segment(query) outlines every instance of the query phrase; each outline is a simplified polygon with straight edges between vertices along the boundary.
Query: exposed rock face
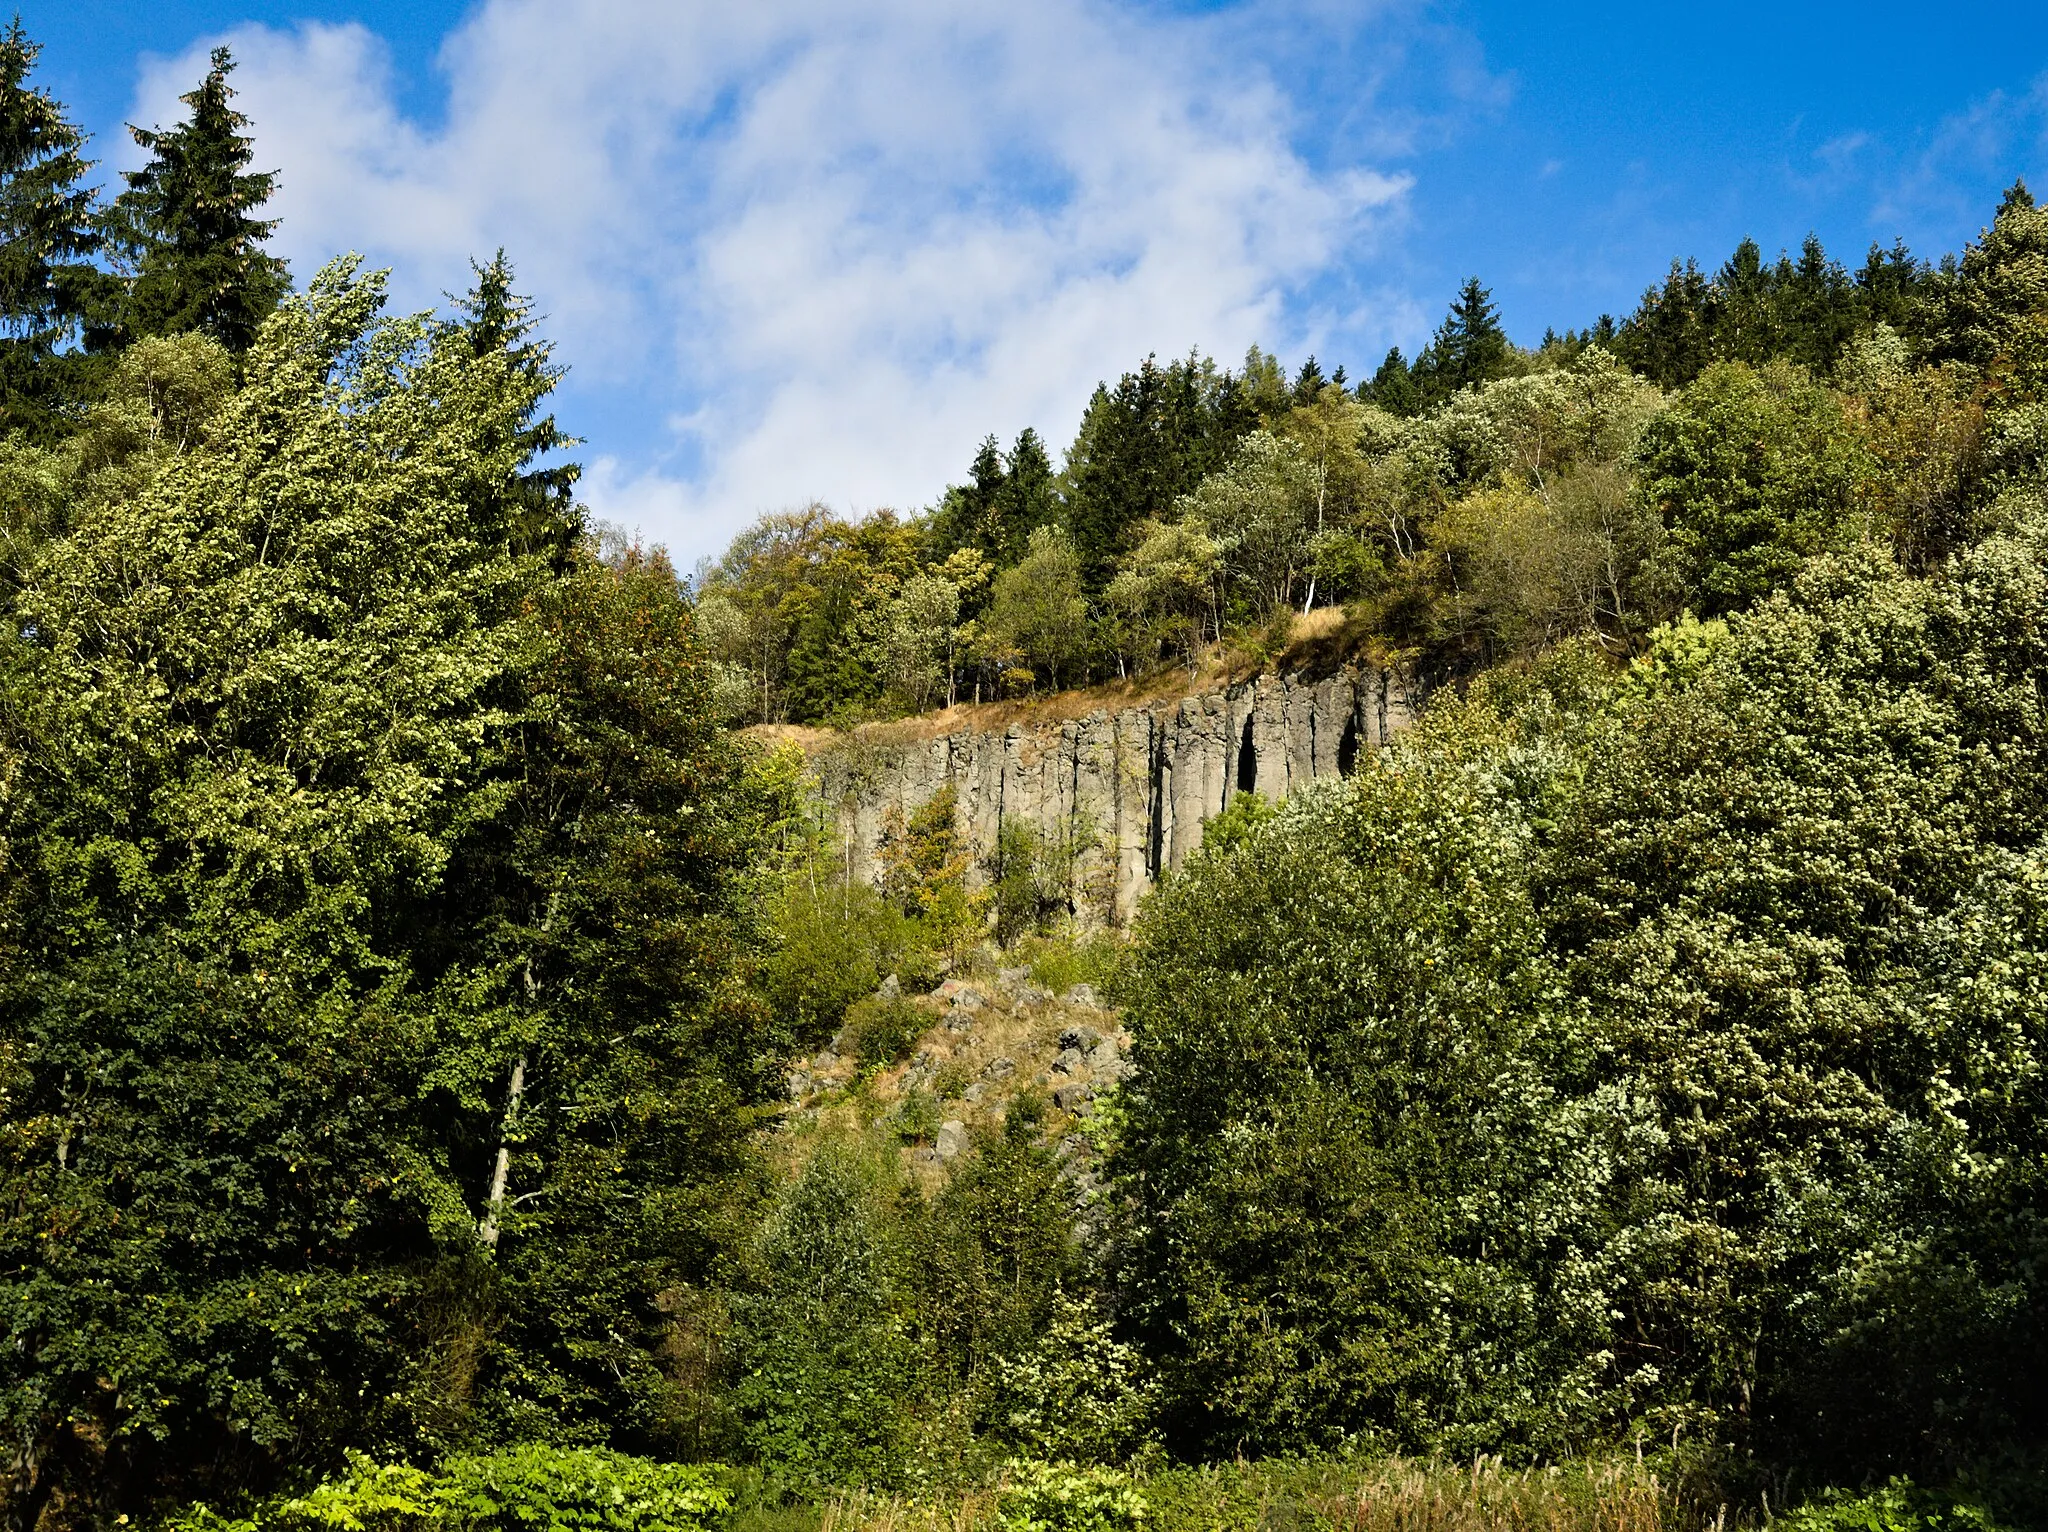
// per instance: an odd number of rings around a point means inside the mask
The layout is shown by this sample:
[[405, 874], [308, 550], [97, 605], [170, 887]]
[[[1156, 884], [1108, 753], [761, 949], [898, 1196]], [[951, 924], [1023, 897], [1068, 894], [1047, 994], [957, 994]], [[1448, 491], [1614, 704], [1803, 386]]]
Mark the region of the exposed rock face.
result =
[[1045, 845], [1074, 852], [1073, 906], [1082, 921], [1124, 923], [1161, 870], [1178, 866], [1201, 841], [1203, 823], [1246, 789], [1277, 800], [1308, 780], [1342, 774], [1414, 719], [1414, 703], [1385, 672], [1349, 669], [1314, 683], [1295, 676], [1265, 676], [1228, 690], [1058, 722], [990, 730], [966, 730], [908, 744], [870, 744], [861, 738], [817, 757], [816, 768], [823, 797], [836, 810], [850, 868], [856, 877], [875, 878], [883, 828], [893, 813], [907, 817], [951, 780], [957, 792], [959, 829], [979, 866], [992, 852], [1004, 821], [1020, 817]]

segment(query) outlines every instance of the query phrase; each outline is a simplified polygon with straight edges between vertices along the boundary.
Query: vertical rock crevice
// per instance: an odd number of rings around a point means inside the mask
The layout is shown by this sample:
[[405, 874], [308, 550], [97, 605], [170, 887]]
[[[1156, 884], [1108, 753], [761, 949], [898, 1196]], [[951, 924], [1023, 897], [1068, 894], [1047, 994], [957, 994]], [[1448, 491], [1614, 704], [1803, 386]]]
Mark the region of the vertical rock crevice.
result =
[[875, 878], [881, 832], [892, 811], [906, 817], [950, 781], [957, 795], [958, 828], [978, 868], [988, 861], [1006, 821], [1020, 818], [1045, 846], [1076, 846], [1075, 913], [1086, 924], [1124, 924], [1152, 885], [1200, 845], [1204, 823], [1244, 790], [1276, 799], [1317, 778], [1350, 773], [1363, 755], [1412, 722], [1415, 709], [1409, 695], [1379, 670], [1349, 669], [1316, 682], [1297, 676], [1262, 676], [1227, 690], [1064, 720], [980, 730], [970, 728], [928, 739], [890, 743], [888, 727], [859, 731], [812, 757], [821, 800], [837, 816], [844, 864], [855, 878]]

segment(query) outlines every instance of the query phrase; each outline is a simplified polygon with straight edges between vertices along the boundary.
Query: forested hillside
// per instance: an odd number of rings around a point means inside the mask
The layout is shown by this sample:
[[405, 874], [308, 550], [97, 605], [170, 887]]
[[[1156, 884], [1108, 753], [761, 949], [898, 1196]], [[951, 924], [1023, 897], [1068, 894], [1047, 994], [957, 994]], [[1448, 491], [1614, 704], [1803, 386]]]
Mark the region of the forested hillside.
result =
[[[2020, 1529], [2048, 1522], [2048, 216], [2017, 183], [1975, 241], [1937, 263], [1879, 249], [1852, 275], [1822, 251], [1674, 266], [1628, 317], [1518, 347], [1474, 279], [1423, 352], [1372, 371], [1149, 360], [1094, 394], [1070, 448], [989, 439], [931, 506], [847, 521], [818, 506], [765, 517], [697, 575], [588, 523], [548, 400], [561, 372], [501, 252], [441, 314], [389, 314], [383, 277], [344, 255], [298, 282], [267, 252], [269, 192], [218, 52], [176, 125], [136, 133], [147, 162], [107, 199], [18, 22], [0, 53], [0, 1411], [0, 1515], [22, 1532], [149, 1527], [171, 1532], [693, 1532], [700, 1528], [1571, 1528]], [[1078, 851], [1007, 826], [977, 860], [949, 784], [887, 825], [875, 880], [852, 879], [802, 757], [746, 723], [836, 723], [1286, 655], [1306, 617], [1327, 660], [1369, 657], [1430, 698], [1414, 729], [1278, 804], [1239, 793], [1123, 929], [1078, 929], [1052, 889]]]

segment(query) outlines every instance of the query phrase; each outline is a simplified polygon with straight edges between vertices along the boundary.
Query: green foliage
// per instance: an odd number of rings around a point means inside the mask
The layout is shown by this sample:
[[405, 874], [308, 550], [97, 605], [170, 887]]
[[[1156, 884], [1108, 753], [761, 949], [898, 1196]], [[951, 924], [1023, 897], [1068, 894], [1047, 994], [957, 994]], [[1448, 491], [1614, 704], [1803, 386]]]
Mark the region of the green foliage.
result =
[[1757, 372], [1735, 363], [1711, 367], [1671, 408], [1648, 425], [1639, 451], [1643, 497], [1656, 507], [1669, 536], [1669, 550], [1685, 589], [1694, 593], [1707, 616], [1738, 609], [1788, 582], [1806, 558], [1827, 549], [1852, 547], [1862, 531], [1854, 515], [1863, 459], [1840, 398], [1785, 364]]
[[1016, 670], [1026, 686], [1042, 674], [1056, 690], [1064, 678], [1070, 682], [1078, 677], [1089, 643], [1087, 604], [1083, 598], [1083, 567], [1072, 543], [1059, 528], [1042, 526], [1032, 531], [1024, 558], [996, 578], [988, 621], [991, 638], [997, 649], [999, 670]]
[[915, 1323], [949, 1378], [973, 1394], [983, 1385], [995, 1358], [1025, 1352], [1052, 1320], [1062, 1284], [1078, 1273], [1070, 1213], [1052, 1151], [1038, 1141], [1031, 1113], [1013, 1107], [1000, 1132], [978, 1131], [972, 1154], [931, 1201], [908, 1236], [906, 1282]]
[[64, 350], [83, 338], [86, 318], [106, 280], [91, 262], [103, 242], [94, 213], [94, 192], [80, 184], [90, 166], [81, 153], [85, 135], [66, 118], [61, 102], [27, 83], [42, 50], [26, 35], [18, 15], [0, 41], [0, 429], [45, 441], [59, 433], [62, 407], [76, 390], [80, 359]]
[[172, 130], [130, 128], [137, 145], [151, 156], [142, 169], [123, 173], [128, 185], [113, 208], [116, 237], [137, 269], [120, 318], [126, 338], [200, 331], [236, 352], [251, 347], [262, 324], [290, 287], [284, 262], [261, 251], [276, 222], [253, 216], [272, 195], [274, 173], [249, 171], [253, 150], [246, 117], [229, 105], [234, 93], [226, 82], [234, 64], [227, 48], [216, 47], [202, 84], [181, 98], [192, 115]]
[[995, 939], [1006, 948], [1048, 932], [1074, 917], [1085, 891], [1076, 885], [1080, 857], [1097, 842], [1095, 829], [1085, 815], [1064, 824], [1056, 834], [1045, 837], [1021, 819], [1007, 817], [1000, 824], [995, 845], [985, 864], [988, 877], [987, 899], [993, 910]]
[[1465, 281], [1432, 339], [1411, 369], [1417, 394], [1425, 404], [1443, 400], [1468, 387], [1474, 387], [1507, 375], [1513, 368], [1515, 350], [1502, 329], [1490, 292], [1474, 275]]
[[899, 994], [873, 994], [850, 1006], [835, 1046], [867, 1066], [885, 1066], [907, 1058], [918, 1037], [928, 1029], [932, 1018]]
[[1875, 554], [1818, 562], [1744, 619], [1669, 628], [1612, 700], [1562, 660], [1540, 675], [1492, 677], [1462, 703], [1439, 698], [1424, 725], [1344, 786], [1296, 797], [1226, 856], [1194, 860], [1144, 912], [1127, 993], [1138, 1042], [1118, 1155], [1135, 1211], [1131, 1317], [1162, 1372], [1172, 1440], [1293, 1448], [1362, 1439], [1413, 1448], [1555, 1451], [1615, 1432], [1677, 1433], [1836, 1475], [1939, 1470], [1999, 1444], [2030, 1441], [2042, 1418], [2040, 1062], [2048, 1033], [2033, 979], [2044, 945], [2039, 885], [2048, 803], [2035, 788], [2048, 543], [2033, 526], [1962, 553], [1939, 579], [1915, 581]]
[[833, 867], [807, 856], [787, 871], [769, 897], [767, 913], [774, 943], [757, 970], [756, 984], [779, 1026], [797, 1049], [815, 1048], [830, 1039], [844, 1025], [849, 1007], [875, 992], [887, 975], [896, 974], [913, 990], [936, 977], [925, 924], [870, 887], [844, 881]]
[[742, 1447], [773, 1484], [794, 1491], [899, 1482], [907, 1470], [911, 1449], [911, 1411], [920, 1401], [918, 1358], [895, 1306], [885, 1213], [887, 1178], [849, 1146], [831, 1141], [818, 1147], [772, 1208], [755, 1245], [757, 1286], [735, 1301], [737, 1379], [730, 1396]]
[[1113, 997], [1128, 954], [1123, 938], [1111, 930], [1092, 930], [1028, 939], [1013, 949], [1013, 955], [1028, 963], [1033, 982], [1060, 995], [1082, 982], [1090, 983], [1102, 997]]
[[1114, 1339], [1107, 1322], [1089, 1305], [1061, 1294], [1055, 1300], [1050, 1326], [1029, 1350], [996, 1361], [983, 1406], [999, 1438], [1031, 1457], [1070, 1462], [1124, 1462], [1150, 1442], [1157, 1390], [1148, 1361], [1135, 1349]]
[[255, 1532], [707, 1532], [725, 1524], [732, 1500], [715, 1467], [663, 1463], [606, 1451], [527, 1444], [494, 1454], [456, 1456], [430, 1471], [350, 1453], [347, 1472], [324, 1480], [303, 1495], [262, 1503], [247, 1517], [229, 1520], [198, 1504], [156, 1522], [160, 1532], [223, 1532], [230, 1527]]
[[1129, 1476], [1114, 1469], [1057, 1463], [1027, 1462], [1012, 1465], [998, 1501], [1004, 1532], [1137, 1532], [1146, 1522], [1145, 1494]]
[[919, 918], [936, 946], [954, 949], [982, 931], [985, 899], [967, 886], [972, 859], [959, 834], [957, 788], [949, 780], [925, 803], [906, 816], [893, 804], [885, 815], [880, 850], [882, 893], [907, 915]]
[[0, 961], [0, 1149], [10, 1193], [0, 1217], [0, 1302], [12, 1340], [0, 1358], [0, 1412], [27, 1476], [27, 1514], [57, 1495], [77, 1514], [107, 1515], [165, 1493], [232, 1497], [356, 1441], [424, 1449], [495, 1431], [673, 1445], [689, 1407], [668, 1360], [674, 1326], [656, 1298], [705, 1281], [734, 1239], [728, 1207], [750, 1164], [745, 1107], [776, 1092], [758, 1047], [759, 1017], [734, 980], [755, 941], [748, 871], [774, 809], [743, 748], [714, 728], [685, 601], [658, 559], [551, 558], [512, 545], [505, 489], [527, 466], [518, 436], [547, 380], [448, 326], [378, 317], [382, 286], [341, 264], [264, 326], [239, 389], [225, 393], [210, 341], [172, 341], [122, 360], [138, 389], [89, 419], [61, 527], [21, 564], [0, 661], [5, 759], [32, 765], [5, 799], [7, 935]]
[[1137, 1043], [1118, 1168], [1140, 1203], [1130, 1264], [1134, 1320], [1161, 1372], [1171, 1440], [1301, 1451], [1356, 1437], [1466, 1453], [1526, 1432], [1549, 1444], [1571, 1430], [1572, 1348], [1588, 1341], [1574, 1295], [1526, 1287], [1511, 1263], [1536, 1205], [1547, 1223], [1573, 1188], [1546, 1186], [1556, 1172], [1539, 1130], [1544, 1093], [1534, 1066], [1551, 988], [1526, 875], [1534, 820], [1545, 814], [1570, 761], [1556, 746], [1523, 744], [1482, 707], [1440, 703], [1416, 742], [1394, 748], [1342, 787], [1296, 795], [1227, 855], [1199, 857], [1155, 895], [1142, 918], [1124, 995]]
[[1257, 828], [1275, 816], [1278, 808], [1254, 789], [1236, 793], [1222, 811], [1203, 822], [1201, 850], [1208, 856], [1214, 858], [1226, 857], [1247, 842]]
[[1792, 1510], [1772, 1523], [1793, 1532], [2003, 1532], [2003, 1524], [1982, 1506], [1957, 1500], [1948, 1495], [1918, 1489], [1906, 1480], [1896, 1479], [1882, 1489], [1865, 1493], [1834, 1492]]

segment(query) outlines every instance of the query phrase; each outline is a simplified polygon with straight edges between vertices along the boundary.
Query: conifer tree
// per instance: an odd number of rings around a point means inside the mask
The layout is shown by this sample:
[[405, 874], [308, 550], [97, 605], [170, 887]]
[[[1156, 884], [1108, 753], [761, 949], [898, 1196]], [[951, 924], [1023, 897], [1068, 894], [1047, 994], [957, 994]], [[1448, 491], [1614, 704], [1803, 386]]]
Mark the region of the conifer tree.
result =
[[1415, 371], [1425, 402], [1435, 402], [1461, 390], [1504, 375], [1514, 350], [1501, 325], [1489, 291], [1475, 275], [1466, 280], [1423, 356], [1419, 358]]
[[53, 428], [69, 359], [60, 355], [67, 342], [78, 340], [99, 274], [89, 261], [101, 245], [94, 218], [94, 191], [80, 184], [92, 164], [80, 155], [86, 136], [66, 118], [61, 103], [28, 83], [41, 48], [26, 35], [18, 15], [0, 40], [0, 431], [19, 430], [43, 436]]
[[254, 216], [274, 192], [275, 172], [251, 172], [252, 147], [247, 116], [233, 109], [227, 77], [234, 66], [228, 48], [215, 48], [205, 80], [181, 100], [191, 108], [191, 118], [171, 130], [129, 128], [136, 142], [153, 157], [140, 171], [124, 173], [129, 186], [115, 204], [119, 235], [135, 268], [122, 325], [128, 338], [201, 331], [236, 351], [247, 350], [260, 326], [290, 287], [286, 264], [262, 249], [276, 222]]
[[583, 530], [583, 518], [573, 499], [581, 468], [573, 463], [541, 461], [577, 442], [559, 429], [552, 414], [540, 415], [540, 403], [558, 383], [566, 369], [551, 363], [551, 345], [530, 338], [536, 326], [531, 299], [513, 292], [513, 270], [502, 247], [487, 265], [471, 265], [477, 281], [468, 294], [453, 300], [460, 318], [456, 321], [477, 360], [500, 353], [512, 380], [531, 401], [499, 445], [517, 465], [501, 483], [483, 486], [479, 515], [522, 552], [550, 551], [559, 558], [567, 553]]
[[1003, 483], [996, 500], [997, 545], [990, 553], [999, 565], [1007, 566], [1022, 559], [1033, 529], [1054, 523], [1060, 509], [1054, 470], [1043, 442], [1034, 429], [1027, 427], [1021, 432], [1006, 459]]
[[1420, 407], [1420, 399], [1409, 365], [1400, 348], [1396, 346], [1391, 348], [1370, 381], [1359, 388], [1361, 398], [1397, 416], [1407, 417], [1416, 414]]
[[1616, 337], [1618, 355], [1636, 371], [1665, 387], [1678, 387], [1692, 380], [1714, 359], [1711, 317], [1712, 284], [1693, 259], [1682, 263], [1674, 259], [1664, 282], [1645, 291], [1637, 310], [1621, 328]]
[[967, 547], [995, 558], [998, 538], [996, 503], [1004, 484], [1004, 470], [998, 441], [992, 433], [981, 442], [971, 465], [967, 485], [949, 485], [933, 519], [932, 536], [939, 556]]

